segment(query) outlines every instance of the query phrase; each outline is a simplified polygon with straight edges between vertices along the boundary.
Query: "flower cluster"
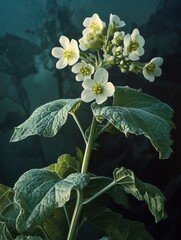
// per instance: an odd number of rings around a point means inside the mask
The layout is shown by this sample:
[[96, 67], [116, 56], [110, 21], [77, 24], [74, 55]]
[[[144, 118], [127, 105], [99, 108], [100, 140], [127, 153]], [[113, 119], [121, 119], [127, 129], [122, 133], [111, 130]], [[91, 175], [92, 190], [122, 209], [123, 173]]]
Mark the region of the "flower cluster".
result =
[[[153, 82], [155, 78], [161, 75], [162, 71], [160, 67], [163, 63], [163, 59], [160, 57], [155, 57], [148, 63], [141, 63], [138, 61], [144, 53], [144, 47], [145, 41], [136, 27], [131, 34], [127, 34], [119, 29], [125, 26], [125, 22], [120, 20], [120, 18], [116, 15], [110, 14], [109, 22], [107, 28], [105, 24], [96, 13], [91, 17], [86, 18], [83, 22], [84, 29], [82, 32], [82, 36], [77, 42], [74, 38], [70, 41], [66, 36], [61, 36], [59, 40], [61, 47], [54, 47], [52, 50], [52, 55], [59, 59], [56, 64], [56, 69], [63, 69], [68, 65], [72, 66], [71, 71], [76, 74], [75, 79], [82, 82], [83, 91], [82, 92], [81, 97], [84, 102], [90, 102], [94, 100], [99, 104], [101, 104], [106, 101], [107, 97], [114, 96], [115, 88], [112, 82], [108, 82], [109, 75], [107, 69], [115, 65], [120, 69], [122, 73], [133, 72], [137, 74], [142, 74], [148, 81]], [[81, 62], [78, 62], [79, 58]]]

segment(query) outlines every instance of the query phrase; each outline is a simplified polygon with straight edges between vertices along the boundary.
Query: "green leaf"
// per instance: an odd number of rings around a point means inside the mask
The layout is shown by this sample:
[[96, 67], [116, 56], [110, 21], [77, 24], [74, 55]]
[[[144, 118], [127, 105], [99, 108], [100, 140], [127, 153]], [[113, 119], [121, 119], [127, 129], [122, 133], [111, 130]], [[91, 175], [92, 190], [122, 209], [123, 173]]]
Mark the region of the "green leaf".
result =
[[102, 237], [102, 238], [98, 240], [111, 240], [111, 238], [107, 237]]
[[3, 240], [13, 240], [13, 238], [12, 238], [10, 233], [9, 230], [8, 230], [5, 222], [0, 222], [0, 239]]
[[[69, 227], [66, 216], [64, 211], [65, 209], [63, 208], [56, 208], [51, 215], [45, 219], [43, 226], [44, 230], [51, 240], [58, 240], [56, 239], [66, 240], [68, 235]], [[71, 216], [72, 218], [74, 204], [69, 204], [66, 207], [66, 210], [69, 217], [69, 220], [71, 220]]]
[[51, 165], [47, 167], [47, 169], [55, 171], [59, 176], [59, 177], [64, 178], [71, 174], [71, 173], [78, 172], [80, 169], [80, 165], [76, 158], [71, 156], [72, 155], [67, 154], [63, 154], [58, 158], [57, 163]]
[[117, 240], [153, 240], [153, 238], [150, 234], [146, 229], [143, 223], [138, 222], [136, 221], [132, 221], [122, 217], [122, 216], [118, 214], [113, 212], [109, 209], [105, 208], [99, 208], [101, 209], [96, 209], [96, 211], [91, 215], [94, 216], [88, 220], [95, 225], [101, 230], [103, 234], [112, 239]]
[[68, 115], [68, 113], [81, 101], [78, 97], [78, 99], [62, 99], [53, 101], [41, 106], [35, 110], [29, 118], [23, 123], [17, 127], [16, 127], [14, 132], [10, 140], [12, 142], [14, 142], [22, 140], [29, 136], [34, 135], [40, 135], [46, 137], [51, 137], [55, 136], [62, 126], [66, 123]]
[[161, 159], [165, 159], [169, 158], [172, 152], [170, 145], [172, 144], [172, 140], [170, 138], [170, 133], [171, 129], [175, 127], [172, 121], [173, 110], [166, 104], [155, 98], [135, 89], [127, 87], [117, 87], [115, 94], [114, 106], [110, 106], [104, 107], [95, 103], [91, 105], [93, 113], [97, 119], [106, 119], [116, 128], [127, 136], [129, 132], [130, 133], [138, 135], [143, 135], [149, 139], [157, 151], [159, 151], [159, 156]]
[[15, 229], [15, 224], [16, 218], [19, 212], [19, 210], [18, 206], [14, 203], [13, 199], [14, 195], [14, 191], [13, 189], [1, 184], [0, 185], [0, 220], [1, 222], [5, 222], [9, 230], [11, 231]]
[[22, 235], [18, 236], [15, 240], [42, 240], [44, 239], [38, 236], [29, 236]]
[[121, 186], [124, 190], [126, 192], [132, 195], [139, 200], [144, 200], [148, 205], [148, 207], [150, 211], [155, 218], [155, 222], [159, 222], [160, 220], [164, 219], [168, 216], [167, 215], [164, 209], [164, 204], [165, 198], [161, 191], [156, 187], [150, 184], [142, 182], [141, 180], [136, 177], [132, 171], [123, 167], [122, 168], [118, 168], [114, 170], [113, 175], [115, 182]]
[[23, 174], [16, 183], [14, 188], [15, 190], [15, 202], [19, 205], [20, 209], [20, 213], [17, 218], [17, 230], [21, 233], [43, 224], [45, 219], [52, 214], [54, 209], [62, 207], [70, 200], [71, 190], [75, 189], [80, 191], [88, 184], [89, 180], [89, 175], [86, 174], [76, 173], [70, 175], [65, 179], [60, 179], [56, 172], [51, 171], [46, 169], [33, 169]]

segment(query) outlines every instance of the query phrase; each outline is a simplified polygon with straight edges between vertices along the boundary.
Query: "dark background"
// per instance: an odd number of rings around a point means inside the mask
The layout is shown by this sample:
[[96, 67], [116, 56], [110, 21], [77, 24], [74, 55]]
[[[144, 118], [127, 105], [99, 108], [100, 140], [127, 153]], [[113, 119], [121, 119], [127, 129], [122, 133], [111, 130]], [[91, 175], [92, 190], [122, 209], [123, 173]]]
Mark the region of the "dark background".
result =
[[[180, 155], [181, 151], [179, 137], [181, 133], [180, 120], [181, 115], [179, 106], [181, 95], [180, 75], [181, 61], [181, 5], [180, 0], [155, 0], [149, 1], [141, 0], [87, 1], [75, 0], [69, 1], [53, 0], [49, 1], [21, 0], [0, 0], [0, 182], [8, 186], [12, 187], [22, 173], [32, 168], [40, 168], [55, 162], [58, 156], [64, 153], [75, 155], [75, 147], [79, 146], [83, 151], [84, 144], [76, 127], [71, 119], [56, 137], [47, 139], [40, 137], [34, 136], [17, 143], [9, 143], [14, 127], [20, 124], [29, 117], [33, 110], [44, 103], [60, 98], [72, 98], [80, 96], [81, 87], [74, 79], [69, 67], [60, 71], [55, 70], [55, 60], [50, 54], [51, 49], [58, 44], [59, 35], [65, 35], [71, 38], [79, 39], [83, 28], [82, 23], [85, 18], [97, 12], [103, 21], [108, 22], [110, 12], [117, 15], [126, 22], [125, 32], [131, 32], [135, 27], [139, 28], [141, 34], [146, 40], [145, 48], [146, 52], [141, 61], [147, 61], [156, 56], [164, 57], [164, 63], [162, 67], [163, 72], [162, 76], [156, 79], [154, 83], [150, 83], [142, 77], [131, 74], [126, 75], [113, 68], [110, 73], [110, 78], [118, 84], [137, 88], [142, 88], [144, 92], [156, 97], [170, 105], [175, 111], [174, 120], [176, 127], [172, 132], [173, 146], [173, 153], [169, 160], [159, 160], [158, 156], [148, 140], [141, 136], [129, 136], [126, 140], [123, 134], [115, 136], [104, 134], [98, 141], [100, 146], [92, 155], [90, 170], [97, 174], [111, 176], [113, 170], [117, 167], [125, 166], [133, 170], [138, 177], [145, 181], [156, 185], [162, 190], [166, 197], [166, 207], [168, 214], [168, 219], [158, 224], [154, 224], [154, 219], [150, 216], [147, 209], [143, 206], [136, 208], [131, 217], [144, 222], [155, 238], [161, 240], [172, 240], [181, 239], [180, 229], [181, 225], [181, 164]], [[87, 108], [83, 107], [79, 114], [83, 116], [83, 127], [87, 127], [89, 123], [89, 117]], [[117, 211], [121, 211], [120, 207], [114, 205]], [[84, 235], [83, 231], [79, 234]]]

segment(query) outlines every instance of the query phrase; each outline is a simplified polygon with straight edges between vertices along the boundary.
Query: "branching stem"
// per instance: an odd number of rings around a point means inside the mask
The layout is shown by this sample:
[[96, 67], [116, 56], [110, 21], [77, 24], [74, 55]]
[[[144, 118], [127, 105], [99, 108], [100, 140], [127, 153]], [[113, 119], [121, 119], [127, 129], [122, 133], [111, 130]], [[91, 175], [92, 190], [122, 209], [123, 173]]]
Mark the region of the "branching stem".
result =
[[[76, 234], [77, 236], [78, 224], [79, 218], [82, 210], [83, 204], [83, 192], [81, 191], [77, 191], [77, 198], [75, 207], [74, 211], [70, 225], [69, 231], [68, 235], [67, 240], [75, 240]], [[81, 172], [83, 174], [87, 173], [89, 162], [91, 152], [94, 145], [94, 141], [95, 139], [97, 122], [94, 116], [93, 118], [88, 139], [87, 143], [86, 141], [86, 146], [83, 160]], [[73, 114], [72, 114], [73, 116], [75, 115]]]
[[115, 185], [115, 181], [112, 182], [104, 188], [102, 189], [93, 196], [85, 201], [84, 200], [83, 205], [90, 203], [92, 201], [101, 195]]
[[76, 115], [74, 114], [76, 113], [71, 113], [71, 114], [75, 121], [80, 131], [85, 142], [86, 143], [87, 143], [84, 132], [80, 123]]

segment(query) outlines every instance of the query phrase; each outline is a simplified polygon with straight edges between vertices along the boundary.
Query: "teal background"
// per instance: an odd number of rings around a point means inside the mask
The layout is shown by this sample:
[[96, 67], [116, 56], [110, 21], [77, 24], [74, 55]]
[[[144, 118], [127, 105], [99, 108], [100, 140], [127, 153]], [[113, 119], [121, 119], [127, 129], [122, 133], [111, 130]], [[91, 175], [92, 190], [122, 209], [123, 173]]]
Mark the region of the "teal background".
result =
[[[157, 240], [175, 240], [181, 239], [180, 229], [181, 223], [181, 177], [180, 142], [179, 137], [181, 133], [180, 124], [181, 120], [180, 115], [181, 92], [180, 77], [181, 55], [181, 4], [179, 0], [136, 0], [115, 0], [111, 1], [99, 0], [93, 1], [69, 0], [0, 0], [0, 182], [12, 187], [22, 173], [30, 169], [43, 167], [55, 162], [59, 155], [66, 153], [75, 154], [75, 147], [79, 146], [83, 151], [84, 145], [78, 130], [71, 118], [55, 138], [45, 138], [34, 136], [28, 138], [23, 141], [15, 143], [9, 143], [14, 127], [19, 125], [28, 118], [34, 109], [47, 102], [60, 98], [72, 98], [79, 97], [82, 90], [80, 84], [75, 81], [69, 67], [60, 71], [55, 69], [55, 60], [50, 53], [52, 48], [58, 45], [58, 40], [61, 35], [65, 35], [71, 38], [80, 39], [83, 28], [82, 23], [84, 19], [96, 12], [102, 20], [108, 22], [110, 13], [117, 15], [127, 23], [123, 31], [131, 33], [134, 28], [138, 27], [141, 34], [146, 40], [145, 49], [145, 54], [140, 61], [147, 61], [156, 56], [164, 57], [163, 72], [162, 76], [156, 79], [154, 83], [150, 83], [142, 77], [131, 74], [125, 75], [116, 69], [112, 69], [109, 78], [117, 84], [130, 86], [137, 89], [142, 88], [144, 92], [154, 96], [169, 104], [175, 110], [174, 121], [177, 129], [172, 131], [173, 145], [173, 153], [169, 160], [159, 160], [158, 156], [148, 140], [141, 136], [129, 136], [126, 140], [123, 134], [112, 136], [106, 134], [99, 138], [100, 147], [93, 152], [90, 167], [90, 171], [100, 175], [111, 176], [113, 170], [117, 167], [124, 166], [133, 170], [142, 180], [156, 185], [163, 191], [167, 199], [166, 206], [169, 217], [163, 222], [156, 224], [144, 204], [139, 203], [133, 213], [128, 213], [113, 203], [113, 209], [134, 219], [144, 221], [149, 230]], [[83, 116], [83, 128], [87, 127], [90, 120], [90, 115], [87, 107], [83, 107], [79, 114]], [[90, 239], [97, 238], [89, 225], [85, 232], [89, 231]], [[81, 231], [79, 239], [84, 239], [85, 230]]]

